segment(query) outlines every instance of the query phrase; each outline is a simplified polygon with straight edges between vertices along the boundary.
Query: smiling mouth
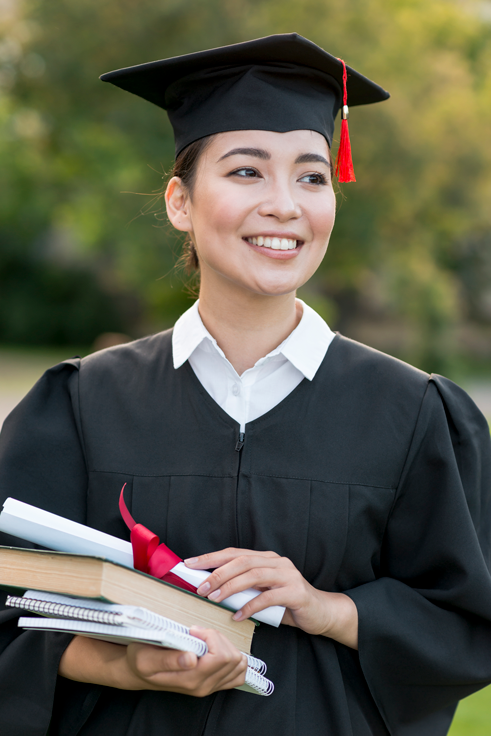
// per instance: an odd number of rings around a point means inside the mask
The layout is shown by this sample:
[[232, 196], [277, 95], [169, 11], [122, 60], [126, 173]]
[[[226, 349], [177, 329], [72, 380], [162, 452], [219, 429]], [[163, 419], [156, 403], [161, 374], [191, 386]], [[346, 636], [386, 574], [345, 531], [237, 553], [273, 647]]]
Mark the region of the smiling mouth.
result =
[[273, 237], [267, 237], [260, 236], [256, 237], [247, 237], [244, 239], [252, 245], [261, 246], [277, 250], [293, 250], [304, 243], [302, 241], [293, 239]]

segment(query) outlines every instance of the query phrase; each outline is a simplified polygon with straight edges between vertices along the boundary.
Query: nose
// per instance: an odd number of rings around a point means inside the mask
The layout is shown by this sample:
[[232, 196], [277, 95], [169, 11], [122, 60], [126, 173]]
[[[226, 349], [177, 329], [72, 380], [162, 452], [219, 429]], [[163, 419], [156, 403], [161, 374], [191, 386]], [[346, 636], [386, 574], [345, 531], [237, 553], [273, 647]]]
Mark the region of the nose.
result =
[[265, 193], [264, 199], [258, 209], [258, 213], [264, 217], [272, 217], [281, 222], [286, 222], [292, 219], [299, 219], [302, 215], [302, 211], [288, 182], [284, 182], [274, 181], [268, 188]]

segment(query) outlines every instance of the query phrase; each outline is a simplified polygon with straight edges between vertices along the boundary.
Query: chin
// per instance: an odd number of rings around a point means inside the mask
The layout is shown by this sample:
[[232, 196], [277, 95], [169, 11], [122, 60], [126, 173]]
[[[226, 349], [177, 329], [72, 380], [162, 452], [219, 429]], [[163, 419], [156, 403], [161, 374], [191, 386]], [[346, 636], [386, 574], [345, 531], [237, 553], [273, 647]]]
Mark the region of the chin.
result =
[[296, 283], [266, 283], [262, 282], [250, 287], [250, 290], [259, 295], [266, 296], [283, 296], [296, 291], [302, 284]]

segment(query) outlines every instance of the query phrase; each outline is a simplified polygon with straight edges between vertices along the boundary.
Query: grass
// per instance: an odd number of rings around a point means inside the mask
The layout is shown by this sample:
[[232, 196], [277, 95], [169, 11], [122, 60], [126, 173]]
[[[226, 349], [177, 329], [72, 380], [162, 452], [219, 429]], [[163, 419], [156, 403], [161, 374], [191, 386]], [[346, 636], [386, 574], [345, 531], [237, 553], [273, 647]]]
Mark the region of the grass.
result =
[[448, 736], [491, 736], [491, 686], [490, 686], [461, 701]]

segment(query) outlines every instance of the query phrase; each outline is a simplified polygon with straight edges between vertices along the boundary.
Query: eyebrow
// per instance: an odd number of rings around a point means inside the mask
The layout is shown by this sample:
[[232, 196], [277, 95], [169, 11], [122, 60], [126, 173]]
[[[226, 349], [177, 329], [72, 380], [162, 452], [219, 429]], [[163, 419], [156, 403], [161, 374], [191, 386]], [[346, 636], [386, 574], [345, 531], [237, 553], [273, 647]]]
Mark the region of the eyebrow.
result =
[[[246, 155], [265, 160], [271, 160], [271, 154], [267, 151], [263, 149], [253, 148], [235, 148], [223, 155], [219, 160], [220, 161], [228, 157], [235, 155]], [[324, 157], [319, 154], [313, 153], [305, 153], [298, 156], [295, 161], [295, 164], [311, 163], [318, 162], [324, 163], [326, 166], [330, 167], [329, 163]]]
[[299, 155], [295, 161], [295, 164], [311, 163], [316, 162], [320, 162], [325, 164], [329, 167], [330, 165], [328, 161], [322, 156], [318, 154], [312, 153], [306, 153]]
[[220, 161], [228, 157], [239, 154], [243, 155], [247, 155], [265, 160], [271, 159], [271, 154], [263, 149], [251, 148], [236, 148], [231, 150], [222, 156], [219, 160]]

